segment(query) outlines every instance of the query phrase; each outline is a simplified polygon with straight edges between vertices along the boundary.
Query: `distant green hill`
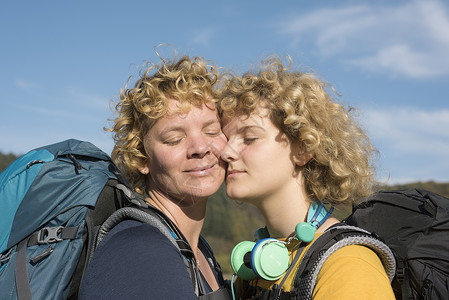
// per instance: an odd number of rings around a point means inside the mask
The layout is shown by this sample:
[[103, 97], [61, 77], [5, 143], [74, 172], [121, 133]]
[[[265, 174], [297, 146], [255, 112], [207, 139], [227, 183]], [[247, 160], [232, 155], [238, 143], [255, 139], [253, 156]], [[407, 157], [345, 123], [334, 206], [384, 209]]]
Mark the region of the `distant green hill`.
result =
[[3, 154], [1, 151], [0, 153], [0, 172], [1, 172], [9, 166], [18, 156], [14, 154], [10, 153], [11, 154]]
[[420, 188], [434, 192], [449, 198], [449, 183], [438, 183], [433, 181], [430, 181], [426, 182], [417, 182], [405, 184], [383, 186], [382, 189], [391, 190], [401, 189], [412, 188]]

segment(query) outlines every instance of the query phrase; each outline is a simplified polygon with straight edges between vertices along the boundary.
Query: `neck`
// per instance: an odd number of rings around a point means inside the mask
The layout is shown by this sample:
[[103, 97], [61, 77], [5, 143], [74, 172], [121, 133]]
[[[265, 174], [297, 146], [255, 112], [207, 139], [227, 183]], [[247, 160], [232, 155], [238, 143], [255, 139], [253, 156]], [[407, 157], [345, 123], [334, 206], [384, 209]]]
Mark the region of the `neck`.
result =
[[186, 238], [192, 249], [196, 254], [198, 249], [198, 242], [204, 221], [206, 209], [207, 198], [192, 199], [187, 206], [186, 202], [180, 201], [176, 199], [171, 199], [161, 194], [154, 191], [149, 191], [147, 201], [160, 210], [172, 220]]
[[298, 223], [306, 221], [308, 211], [311, 202], [306, 193], [302, 185], [295, 182], [295, 184], [288, 185], [284, 189], [276, 191], [277, 192], [270, 195], [265, 195], [250, 202], [253, 204], [260, 210], [264, 217], [271, 237], [278, 238], [283, 238], [287, 237], [294, 232], [295, 227]]

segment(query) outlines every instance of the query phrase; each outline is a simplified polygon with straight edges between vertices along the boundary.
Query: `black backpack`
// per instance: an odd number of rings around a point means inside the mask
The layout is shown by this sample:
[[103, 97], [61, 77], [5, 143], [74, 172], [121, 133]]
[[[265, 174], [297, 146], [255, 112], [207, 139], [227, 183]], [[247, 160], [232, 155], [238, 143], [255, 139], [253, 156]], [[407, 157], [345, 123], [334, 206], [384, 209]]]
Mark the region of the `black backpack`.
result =
[[369, 197], [355, 209], [352, 215], [346, 219], [346, 223], [363, 228], [377, 235], [391, 248], [395, 255], [397, 264], [396, 276], [393, 280], [392, 285], [397, 299], [448, 299], [449, 295], [449, 199], [435, 193], [420, 189], [408, 189], [404, 190], [379, 192]]
[[[364, 236], [369, 239], [377, 238], [385, 243], [393, 252], [396, 264], [395, 270], [391, 271], [392, 266], [384, 257], [380, 256], [389, 277], [393, 274], [392, 283], [393, 290], [397, 299], [449, 299], [449, 199], [435, 193], [420, 189], [408, 189], [404, 190], [378, 192], [365, 199], [362, 203], [355, 207], [352, 214], [343, 223], [332, 227], [316, 240], [305, 255], [295, 279], [295, 286], [298, 290], [299, 299], [310, 299], [316, 282], [316, 275], [327, 257], [340, 248], [333, 245], [340, 244], [361, 244], [371, 248], [379, 254], [375, 247], [356, 241]], [[369, 232], [363, 232], [351, 226], [356, 226]]]

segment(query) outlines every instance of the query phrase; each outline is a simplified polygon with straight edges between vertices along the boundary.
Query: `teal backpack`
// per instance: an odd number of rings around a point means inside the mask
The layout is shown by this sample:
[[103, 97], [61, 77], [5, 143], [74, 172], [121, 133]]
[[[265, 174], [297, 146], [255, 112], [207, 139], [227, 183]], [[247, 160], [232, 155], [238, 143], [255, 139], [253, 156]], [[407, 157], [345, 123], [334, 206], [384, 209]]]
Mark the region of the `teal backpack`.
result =
[[[35, 149], [20, 157], [0, 174], [0, 300], [59, 299], [77, 299], [79, 290], [86, 268], [97, 246], [110, 230], [122, 221], [130, 219], [146, 223], [159, 229], [183, 255], [185, 264], [188, 269], [195, 292], [199, 299], [228, 299], [227, 290], [221, 289], [212, 293], [206, 294], [198, 271], [191, 258], [193, 252], [180, 231], [164, 214], [135, 196], [108, 155], [89, 142], [71, 139], [66, 141]], [[205, 248], [206, 258], [219, 270], [218, 264], [206, 242], [201, 240], [200, 246]]]
[[116, 167], [108, 155], [90, 143], [71, 139], [66, 141], [33, 150], [19, 158], [0, 174], [0, 299], [59, 299], [76, 298], [81, 280], [88, 260], [95, 248], [97, 234], [101, 224], [114, 212], [128, 203], [130, 192]]

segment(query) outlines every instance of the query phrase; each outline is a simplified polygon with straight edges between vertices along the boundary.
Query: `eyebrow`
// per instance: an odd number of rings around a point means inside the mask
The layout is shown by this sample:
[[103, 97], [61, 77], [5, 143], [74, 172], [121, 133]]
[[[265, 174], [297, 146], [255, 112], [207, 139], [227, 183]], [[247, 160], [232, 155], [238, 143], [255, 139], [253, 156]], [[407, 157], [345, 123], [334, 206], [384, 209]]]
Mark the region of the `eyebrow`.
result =
[[174, 127], [169, 127], [164, 129], [159, 132], [160, 135], [163, 135], [171, 132], [180, 131], [180, 132], [184, 130], [183, 129], [182, 126], [172, 126]]
[[[169, 127], [162, 130], [161, 130], [159, 134], [162, 135], [170, 132], [177, 131], [184, 131], [184, 127], [183, 126], [175, 125], [173, 126], [169, 126]], [[220, 125], [220, 121], [217, 119], [211, 119], [202, 124], [204, 125], [201, 127], [204, 128], [214, 124], [219, 124], [217, 125], [221, 127]]]
[[218, 123], [220, 126], [221, 128], [221, 123], [219, 119], [216, 118], [212, 119], [211, 117], [211, 119], [207, 121], [203, 124], [204, 126], [202, 127], [208, 127], [206, 126], [212, 125]]
[[258, 125], [246, 125], [242, 127], [237, 130], [237, 131], [238, 134], [242, 134], [252, 130], [256, 130], [258, 129], [264, 131], [266, 130], [262, 127]]

